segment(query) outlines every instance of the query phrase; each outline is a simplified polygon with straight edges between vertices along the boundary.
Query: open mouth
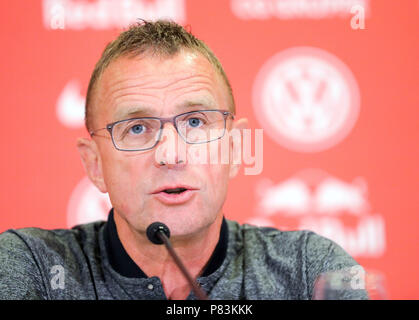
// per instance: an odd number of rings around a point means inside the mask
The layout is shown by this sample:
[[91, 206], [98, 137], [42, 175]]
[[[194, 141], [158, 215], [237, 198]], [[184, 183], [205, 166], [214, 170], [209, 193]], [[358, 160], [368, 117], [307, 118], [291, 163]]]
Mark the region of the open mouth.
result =
[[180, 194], [186, 191], [188, 189], [184, 188], [173, 188], [171, 189], [165, 189], [161, 191], [168, 194]]
[[194, 197], [199, 189], [194, 187], [191, 187], [186, 185], [180, 186], [182, 185], [172, 185], [170, 186], [166, 186], [162, 187], [151, 194], [158, 200], [166, 205], [177, 205], [186, 203]]

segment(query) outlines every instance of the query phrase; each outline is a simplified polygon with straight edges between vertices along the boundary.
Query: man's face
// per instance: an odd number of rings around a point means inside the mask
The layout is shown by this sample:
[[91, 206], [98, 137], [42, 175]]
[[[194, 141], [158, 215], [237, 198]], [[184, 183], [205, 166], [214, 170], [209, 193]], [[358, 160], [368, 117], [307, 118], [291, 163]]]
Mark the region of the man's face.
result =
[[[109, 135], [105, 130], [93, 138], [89, 148], [96, 156], [82, 157], [90, 177], [102, 192], [108, 192], [116, 214], [126, 221], [130, 227], [142, 233], [152, 222], [159, 221], [168, 225], [173, 235], [189, 235], [203, 230], [214, 222], [217, 216], [222, 214], [221, 209], [226, 197], [228, 182], [237, 172], [238, 167], [228, 164], [189, 164], [176, 150], [195, 148], [210, 148], [221, 141], [197, 145], [186, 144], [177, 134], [172, 124], [166, 123], [163, 132], [163, 139], [152, 150], [128, 152], [115, 149]], [[185, 51], [168, 58], [147, 57], [135, 58], [121, 57], [111, 63], [104, 72], [99, 80], [94, 98], [93, 129], [103, 128], [109, 123], [129, 118], [146, 116], [163, 117], [171, 117], [178, 114], [195, 110], [210, 109], [228, 110], [229, 95], [223, 80], [206, 58], [199, 54]], [[173, 196], [174, 201], [168, 196], [155, 192], [166, 187], [174, 188], [179, 186], [186, 187], [188, 191], [181, 196]], [[96, 159], [97, 165], [86, 164], [87, 158]], [[227, 120], [227, 128], [232, 128], [232, 120]], [[174, 164], [173, 159], [184, 160], [179, 164]], [[229, 139], [226, 133], [222, 139]], [[163, 166], [160, 162], [169, 163]]]

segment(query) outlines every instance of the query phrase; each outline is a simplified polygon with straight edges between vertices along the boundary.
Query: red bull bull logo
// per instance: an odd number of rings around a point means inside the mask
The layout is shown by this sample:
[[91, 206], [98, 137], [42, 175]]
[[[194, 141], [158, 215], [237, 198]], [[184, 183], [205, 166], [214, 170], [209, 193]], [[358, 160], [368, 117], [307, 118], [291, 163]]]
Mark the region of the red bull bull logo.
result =
[[[268, 180], [261, 180], [257, 193], [259, 198], [256, 215], [249, 219], [248, 223], [259, 225], [275, 226], [285, 229], [309, 229], [335, 241], [354, 256], [373, 257], [381, 256], [385, 250], [385, 225], [383, 217], [379, 214], [373, 213], [368, 198], [366, 181], [361, 176], [350, 182], [344, 181], [319, 170], [310, 169], [304, 171], [285, 181], [275, 184]], [[288, 225], [285, 228], [280, 225]]]

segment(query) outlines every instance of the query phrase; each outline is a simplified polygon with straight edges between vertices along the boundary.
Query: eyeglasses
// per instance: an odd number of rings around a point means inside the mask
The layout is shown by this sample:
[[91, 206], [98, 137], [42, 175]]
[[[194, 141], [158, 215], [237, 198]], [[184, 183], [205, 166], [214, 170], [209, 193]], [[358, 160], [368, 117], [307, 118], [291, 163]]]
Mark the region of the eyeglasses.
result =
[[94, 130], [89, 132], [92, 137], [97, 131], [106, 129], [110, 133], [114, 147], [118, 150], [125, 151], [142, 151], [154, 148], [160, 140], [164, 124], [168, 122], [173, 124], [177, 132], [187, 144], [201, 144], [220, 139], [224, 136], [226, 128], [226, 120], [230, 115], [234, 120], [234, 116], [231, 112], [223, 110], [198, 110], [180, 114], [170, 118], [146, 117], [126, 119], [108, 124], [105, 128]]

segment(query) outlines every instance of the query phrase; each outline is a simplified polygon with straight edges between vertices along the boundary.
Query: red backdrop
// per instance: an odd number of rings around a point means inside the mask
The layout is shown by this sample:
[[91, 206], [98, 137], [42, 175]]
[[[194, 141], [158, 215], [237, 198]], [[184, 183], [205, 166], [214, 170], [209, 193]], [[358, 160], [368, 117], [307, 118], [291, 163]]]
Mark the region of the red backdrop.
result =
[[86, 179], [75, 145], [77, 136], [88, 136], [83, 126], [83, 103], [91, 71], [104, 47], [119, 31], [137, 18], [153, 19], [168, 16], [184, 25], [189, 24], [193, 33], [208, 43], [222, 62], [232, 84], [239, 117], [248, 117], [251, 127], [264, 129], [264, 152], [263, 171], [256, 175], [245, 175], [243, 171], [231, 184], [225, 211], [227, 217], [241, 222], [276, 226], [283, 229], [309, 228], [337, 241], [368, 269], [380, 272], [385, 276], [388, 294], [391, 299], [419, 298], [419, 257], [417, 228], [419, 223], [418, 117], [419, 93], [419, 0], [363, 0], [226, 0], [222, 1], [152, 0], [107, 1], [55, 0], [33, 1], [0, 1], [1, 47], [0, 51], [2, 100], [1, 215], [0, 230], [33, 226], [45, 228], [66, 228], [75, 224], [106, 217], [109, 200], [97, 192]]

